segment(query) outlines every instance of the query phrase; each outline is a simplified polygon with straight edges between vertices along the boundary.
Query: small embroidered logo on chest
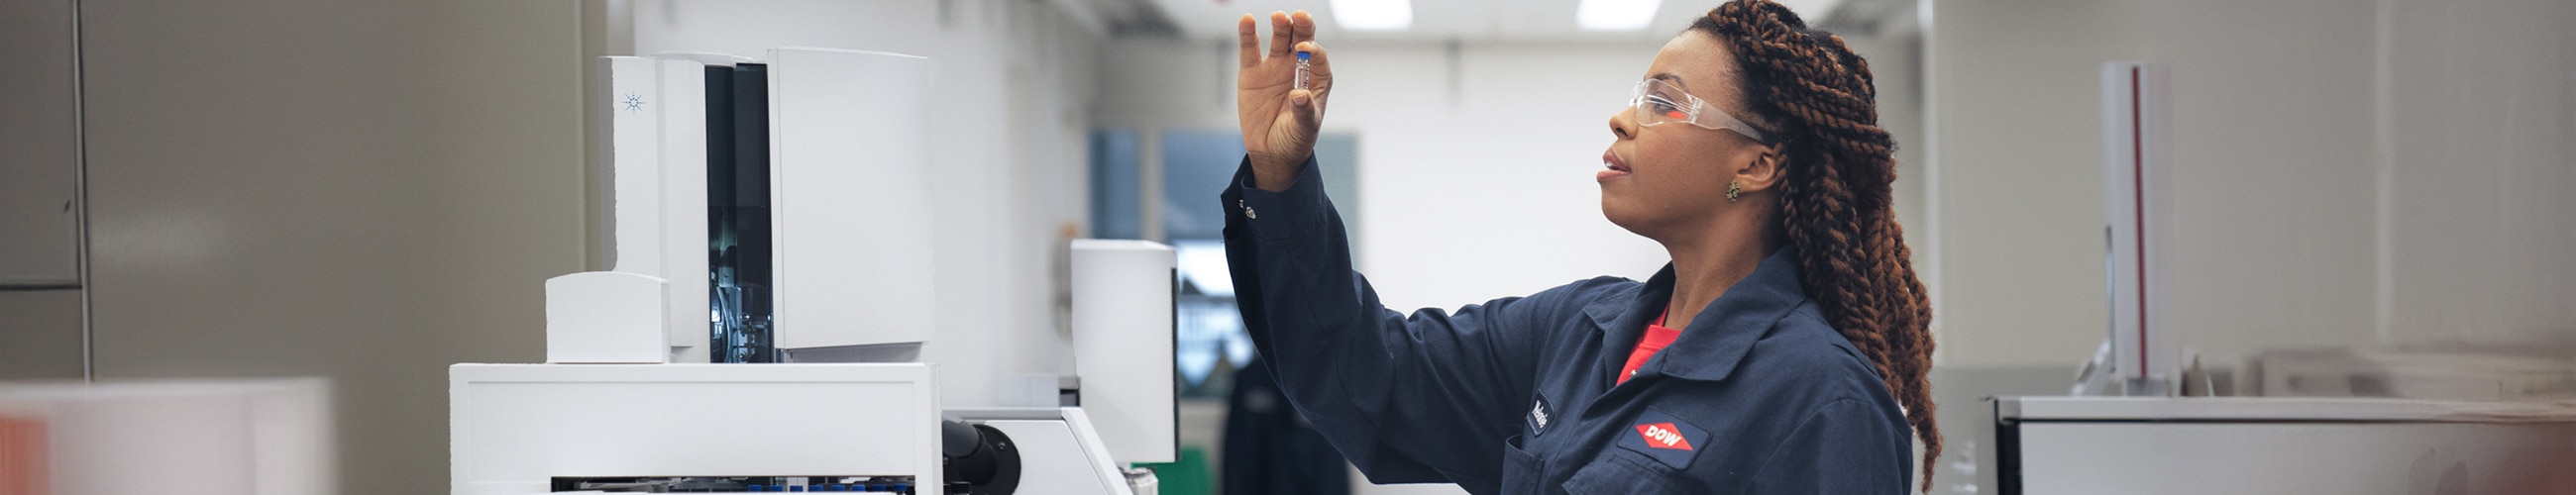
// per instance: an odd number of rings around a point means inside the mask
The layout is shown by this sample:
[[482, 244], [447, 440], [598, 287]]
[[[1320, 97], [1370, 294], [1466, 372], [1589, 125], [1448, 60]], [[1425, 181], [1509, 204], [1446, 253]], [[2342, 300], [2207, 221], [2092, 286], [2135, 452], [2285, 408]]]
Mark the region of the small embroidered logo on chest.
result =
[[1651, 448], [1689, 451], [1694, 450], [1685, 436], [1678, 432], [1673, 423], [1667, 422], [1634, 425], [1645, 444]]
[[1550, 407], [1546, 398], [1542, 395], [1538, 395], [1534, 399], [1532, 408], [1526, 417], [1531, 437], [1545, 432], [1551, 421]]

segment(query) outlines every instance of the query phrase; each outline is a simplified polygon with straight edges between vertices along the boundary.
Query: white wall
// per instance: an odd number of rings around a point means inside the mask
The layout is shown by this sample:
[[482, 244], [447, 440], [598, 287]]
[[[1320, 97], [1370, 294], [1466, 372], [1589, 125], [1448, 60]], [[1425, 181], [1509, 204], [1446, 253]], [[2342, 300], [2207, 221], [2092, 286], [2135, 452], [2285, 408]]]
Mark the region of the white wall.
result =
[[933, 89], [942, 99], [922, 125], [931, 128], [935, 207], [930, 214], [938, 225], [935, 237], [939, 329], [921, 355], [924, 362], [938, 363], [945, 407], [998, 406], [998, 379], [1014, 373], [1073, 373], [1056, 303], [1057, 252], [1066, 249], [1060, 226], [1087, 221], [1087, 97], [1092, 92], [1095, 37], [1046, 3], [998, 0], [867, 2], [782, 0], [751, 2], [631, 1], [632, 55], [677, 51], [721, 52], [761, 58], [771, 46], [809, 46], [887, 51], [931, 57], [934, 65]]
[[2576, 332], [2576, 310], [2563, 303], [2576, 280], [2576, 173], [2570, 173], [2568, 136], [2576, 134], [2575, 40], [2555, 27], [2576, 19], [2576, 5], [2544, 1], [2448, 3], [2402, 0], [2365, 4], [2324, 0], [2285, 2], [1949, 1], [1935, 1], [1929, 63], [1939, 261], [1944, 365], [2072, 365], [2087, 356], [2105, 332], [2097, 74], [2101, 62], [2119, 59], [2161, 60], [2172, 68], [2176, 263], [2173, 326], [2186, 344], [2218, 356], [2243, 356], [2266, 347], [2562, 339]]
[[2553, 0], [2489, 0], [2470, 2], [2389, 2], [2381, 9], [2380, 132], [2387, 145], [2378, 151], [2381, 202], [2380, 328], [2385, 339], [2403, 342], [2528, 340], [2538, 338], [2576, 339], [2576, 248], [2576, 139], [2576, 55], [2576, 3]]
[[2100, 204], [2098, 88], [2092, 78], [2113, 43], [2094, 31], [2117, 24], [2102, 2], [1935, 2], [1927, 42], [1927, 113], [1930, 123], [1934, 239], [1926, 249], [1943, 275], [1936, 291], [1935, 324], [1943, 329], [1939, 353], [1946, 365], [2071, 364], [2085, 358], [2107, 331], [2103, 272], [2103, 218]]
[[[1324, 122], [1328, 132], [1353, 132], [1359, 140], [1360, 244], [1354, 247], [1362, 266], [1390, 308], [1455, 307], [1499, 297], [1521, 295], [1602, 273], [1644, 278], [1664, 261], [1662, 249], [1607, 222], [1599, 215], [1597, 186], [1590, 178], [1611, 138], [1605, 125], [1660, 44], [1463, 45], [1456, 64], [1464, 77], [1453, 82], [1447, 48], [1437, 43], [1339, 43], [1326, 39], [1338, 83]], [[1105, 61], [1099, 120], [1104, 126], [1234, 130], [1232, 44], [1219, 41], [1121, 40], [1112, 43]], [[1169, 208], [1215, 208], [1213, 189], [1204, 201], [1165, 206]]]
[[1647, 43], [1580, 46], [1550, 45], [1461, 47], [1453, 80], [1445, 49], [1436, 45], [1344, 49], [1333, 53], [1338, 87], [1327, 117], [1360, 132], [1360, 173], [1362, 244], [1355, 246], [1367, 272], [1390, 307], [1455, 307], [1499, 297], [1523, 295], [1604, 273], [1644, 279], [1666, 260], [1661, 247], [1609, 223], [1599, 212], [1598, 155], [1615, 139], [1606, 126], [1660, 44]]

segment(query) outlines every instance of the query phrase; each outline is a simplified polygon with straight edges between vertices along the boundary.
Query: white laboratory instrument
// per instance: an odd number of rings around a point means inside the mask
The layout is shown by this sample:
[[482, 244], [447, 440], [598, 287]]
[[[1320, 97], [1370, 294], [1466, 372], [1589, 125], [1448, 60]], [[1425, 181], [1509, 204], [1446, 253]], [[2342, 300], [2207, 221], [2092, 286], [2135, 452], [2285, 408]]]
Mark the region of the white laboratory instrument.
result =
[[564, 492], [664, 492], [725, 493], [815, 491], [1005, 494], [1152, 495], [1152, 477], [1125, 468], [1132, 463], [1173, 461], [1176, 451], [1173, 367], [1173, 250], [1143, 241], [1076, 241], [1072, 247], [1074, 403], [1042, 407], [942, 409], [936, 363], [916, 362], [935, 325], [926, 132], [920, 126], [932, 100], [929, 59], [881, 52], [779, 47], [765, 61], [705, 53], [603, 58], [608, 188], [611, 269], [549, 279], [546, 364], [457, 364], [450, 367], [451, 491], [459, 495], [523, 495]]
[[913, 345], [930, 340], [937, 280], [933, 269], [932, 181], [926, 121], [932, 101], [929, 59], [898, 54], [802, 48], [771, 49], [770, 79], [771, 196], [776, 327], [777, 347], [795, 352], [859, 352], [862, 348]]
[[2576, 408], [2565, 404], [2433, 401], [2376, 398], [2200, 397], [2007, 397], [1994, 400], [1997, 494], [2178, 494], [2383, 493], [2387, 494], [2554, 493], [2529, 483], [2566, 483], [2565, 464], [2576, 441]]
[[747, 479], [739, 485], [786, 486], [785, 477], [812, 478], [796, 485], [873, 485], [878, 492], [942, 486], [938, 394], [931, 366], [917, 363], [866, 363], [862, 364], [657, 364], [653, 365], [459, 364], [450, 368], [450, 406], [452, 493], [459, 495], [533, 495], [612, 483], [636, 484], [691, 479]]
[[1174, 462], [1177, 457], [1175, 365], [1172, 359], [1151, 359], [1147, 356], [1173, 356], [1175, 343], [1172, 332], [1177, 261], [1173, 248], [1145, 240], [1073, 240], [1071, 259], [1073, 348], [1076, 356], [1076, 373], [1082, 380], [1081, 406], [1089, 411], [1099, 432], [1109, 439], [1110, 456], [1128, 462]]
[[2168, 293], [2172, 237], [2169, 79], [2164, 65], [2150, 62], [2112, 62], [2104, 65], [2101, 74], [2104, 149], [2103, 160], [2105, 213], [2108, 226], [2106, 267], [2110, 302], [2109, 368], [2120, 395], [2147, 396], [2174, 395], [2182, 367], [2180, 346], [2168, 324], [2171, 313]]
[[1024, 493], [1122, 494], [1151, 495], [1132, 490], [1123, 469], [1126, 464], [1105, 447], [1117, 444], [1088, 426], [1095, 424], [1083, 407], [1055, 408], [960, 408], [947, 410], [948, 414], [975, 424], [992, 428], [1006, 435], [1021, 457], [1016, 491]]
[[[557, 288], [549, 281], [548, 299], [550, 319], [564, 306], [650, 305], [664, 309], [658, 321], [666, 331], [661, 337], [625, 332], [572, 336], [549, 331], [549, 339], [572, 338], [579, 342], [549, 342], [548, 362], [707, 362], [709, 353], [706, 317], [709, 286], [701, 281], [708, 272], [708, 174], [700, 167], [665, 167], [669, 164], [703, 163], [707, 152], [706, 63], [686, 58], [602, 57], [598, 66], [607, 77], [603, 91], [609, 100], [595, 120], [605, 127], [607, 141], [600, 151], [607, 164], [605, 192], [593, 206], [605, 212], [609, 271], [652, 278], [662, 295], [657, 298], [620, 295], [573, 287]], [[628, 349], [659, 344], [668, 350], [668, 357], [615, 352], [584, 356], [596, 349]], [[590, 312], [600, 318], [637, 318], [642, 316], [619, 310], [614, 317]], [[623, 342], [602, 341], [608, 338], [625, 338]]]

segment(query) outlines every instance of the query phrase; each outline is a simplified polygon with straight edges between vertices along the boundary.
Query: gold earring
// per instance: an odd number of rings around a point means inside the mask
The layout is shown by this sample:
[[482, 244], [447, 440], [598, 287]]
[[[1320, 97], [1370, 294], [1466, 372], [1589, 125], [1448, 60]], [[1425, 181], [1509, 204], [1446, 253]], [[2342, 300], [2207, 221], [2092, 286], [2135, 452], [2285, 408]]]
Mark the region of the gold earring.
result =
[[1741, 193], [1740, 181], [1731, 180], [1725, 196], [1730, 202], [1735, 202], [1739, 197]]

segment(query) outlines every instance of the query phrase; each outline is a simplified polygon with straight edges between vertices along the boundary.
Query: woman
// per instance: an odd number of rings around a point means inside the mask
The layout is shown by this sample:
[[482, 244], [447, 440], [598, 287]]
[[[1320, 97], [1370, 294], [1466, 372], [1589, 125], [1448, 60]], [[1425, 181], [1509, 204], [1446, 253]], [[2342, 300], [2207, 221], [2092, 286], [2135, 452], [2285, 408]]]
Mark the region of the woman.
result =
[[[1242, 18], [1238, 103], [1248, 155], [1222, 200], [1228, 214], [1227, 247], [1244, 319], [1288, 398], [1375, 483], [1455, 482], [1474, 493], [1903, 493], [1911, 486], [1909, 431], [1926, 444], [1925, 465], [1941, 451], [1925, 377], [1929, 364], [1928, 306], [1889, 206], [1893, 142], [1875, 123], [1872, 80], [1865, 62], [1834, 36], [1808, 29], [1792, 11], [1766, 0], [1736, 0], [1712, 10], [1659, 51], [1630, 103], [1609, 118], [1613, 140], [1599, 174], [1603, 213], [1613, 223], [1664, 245], [1672, 263], [1643, 283], [1607, 276], [1445, 313], [1431, 308], [1407, 316], [1382, 307], [1365, 279], [1353, 272], [1342, 223], [1321, 190], [1310, 150], [1336, 80], [1307, 13], [1271, 14], [1272, 38], [1265, 54], [1252, 15]], [[1299, 89], [1294, 51], [1312, 54], [1306, 89]]]

